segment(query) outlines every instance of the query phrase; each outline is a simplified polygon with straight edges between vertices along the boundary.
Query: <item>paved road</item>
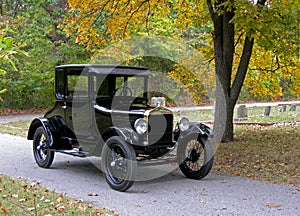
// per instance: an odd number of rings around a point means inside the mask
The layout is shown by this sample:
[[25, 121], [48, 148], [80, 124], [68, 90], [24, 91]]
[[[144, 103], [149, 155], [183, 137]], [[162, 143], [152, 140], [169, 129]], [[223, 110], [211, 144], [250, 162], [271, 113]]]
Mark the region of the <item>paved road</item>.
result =
[[[155, 180], [143, 182], [136, 182], [132, 188], [126, 193], [122, 193], [111, 190], [106, 183], [102, 174], [87, 158], [83, 159], [65, 155], [56, 154], [54, 162], [51, 169], [42, 169], [37, 167], [32, 156], [31, 143], [23, 138], [0, 134], [0, 173], [10, 176], [27, 178], [31, 180], [39, 180], [43, 186], [54, 190], [60, 193], [64, 193], [77, 199], [83, 199], [96, 205], [105, 207], [116, 211], [122, 215], [152, 215], [236, 215], [287, 215], [294, 216], [300, 214], [300, 189], [297, 188], [240, 178], [209, 174], [204, 180], [200, 181], [191, 180], [184, 177], [179, 171], [175, 171], [168, 175]], [[89, 193], [96, 193], [100, 196], [88, 196]]]

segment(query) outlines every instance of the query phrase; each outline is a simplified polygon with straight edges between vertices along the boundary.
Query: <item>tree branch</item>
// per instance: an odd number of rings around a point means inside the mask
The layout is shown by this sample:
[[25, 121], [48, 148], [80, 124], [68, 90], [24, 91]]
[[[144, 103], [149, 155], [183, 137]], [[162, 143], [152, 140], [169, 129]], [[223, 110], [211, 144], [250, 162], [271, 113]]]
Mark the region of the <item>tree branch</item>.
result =
[[254, 39], [247, 36], [245, 40], [244, 46], [240, 62], [238, 68], [237, 73], [234, 79], [231, 90], [231, 99], [234, 104], [237, 100], [244, 81], [247, 71], [248, 66], [250, 61], [251, 56], [254, 43]]
[[147, 2], [149, 2], [149, 0], [144, 0], [138, 7], [137, 9], [132, 12], [127, 20], [126, 24], [125, 24], [123, 33], [125, 36], [125, 32], [129, 24], [129, 23], [134, 15], [134, 14], [138, 12], [143, 5]]

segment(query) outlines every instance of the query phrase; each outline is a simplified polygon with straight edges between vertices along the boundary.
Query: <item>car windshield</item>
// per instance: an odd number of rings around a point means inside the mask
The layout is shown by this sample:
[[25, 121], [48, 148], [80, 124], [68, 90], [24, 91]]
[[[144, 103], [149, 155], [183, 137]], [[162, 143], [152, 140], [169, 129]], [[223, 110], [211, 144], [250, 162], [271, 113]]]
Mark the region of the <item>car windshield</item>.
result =
[[116, 96], [133, 97], [145, 97], [145, 88], [147, 80], [146, 77], [140, 76], [123, 76], [109, 75], [105, 77], [99, 76], [98, 76], [94, 78], [96, 84], [94, 85], [95, 87], [95, 95], [98, 97], [112, 97]]

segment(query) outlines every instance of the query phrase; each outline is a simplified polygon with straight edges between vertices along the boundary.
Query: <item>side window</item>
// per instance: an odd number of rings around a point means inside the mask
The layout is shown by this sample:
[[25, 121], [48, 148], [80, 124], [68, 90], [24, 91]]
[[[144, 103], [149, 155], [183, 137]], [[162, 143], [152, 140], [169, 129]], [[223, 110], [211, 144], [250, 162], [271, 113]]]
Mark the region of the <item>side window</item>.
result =
[[124, 77], [116, 77], [116, 85], [115, 89], [119, 89], [122, 85], [123, 87], [124, 81]]
[[65, 95], [65, 80], [64, 71], [62, 70], [56, 70], [55, 81], [56, 79], [56, 97], [62, 99]]
[[143, 97], [144, 92], [145, 88], [144, 90], [145, 81], [144, 77], [128, 77], [127, 83], [127, 87], [130, 88], [132, 92], [132, 96], [137, 97]]
[[94, 90], [96, 98], [97, 96], [101, 97], [106, 96], [110, 96], [109, 87], [109, 79], [106, 78], [108, 77], [102, 76], [96, 76], [98, 77], [94, 77], [94, 88], [95, 88]]
[[67, 79], [67, 83], [68, 97], [88, 97], [88, 76], [70, 75], [68, 75]]

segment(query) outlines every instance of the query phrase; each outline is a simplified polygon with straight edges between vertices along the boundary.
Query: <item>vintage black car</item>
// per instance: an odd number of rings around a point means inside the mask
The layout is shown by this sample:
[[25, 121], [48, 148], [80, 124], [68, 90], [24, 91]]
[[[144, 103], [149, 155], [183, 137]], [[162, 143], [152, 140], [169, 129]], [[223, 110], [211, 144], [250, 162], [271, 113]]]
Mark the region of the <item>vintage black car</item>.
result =
[[[213, 148], [208, 139], [213, 134], [208, 126], [200, 123], [192, 123], [185, 116], [175, 120], [172, 111], [165, 107], [165, 97], [155, 97], [155, 92], [148, 92], [148, 80], [152, 73], [148, 69], [139, 67], [88, 64], [58, 65], [55, 70], [55, 93], [56, 101], [55, 106], [42, 117], [33, 120], [28, 131], [28, 139], [33, 141], [33, 151], [35, 160], [39, 167], [48, 168], [52, 164], [55, 152], [64, 153], [80, 157], [92, 156], [101, 157], [101, 168], [107, 182], [111, 188], [120, 191], [127, 191], [133, 184], [138, 166], [143, 166], [143, 162], [149, 162], [153, 164], [160, 162], [164, 155], [174, 152], [175, 157], [171, 161], [177, 163], [185, 176], [194, 179], [201, 179], [209, 173], [213, 164]], [[170, 163], [170, 157], [167, 162]]]

